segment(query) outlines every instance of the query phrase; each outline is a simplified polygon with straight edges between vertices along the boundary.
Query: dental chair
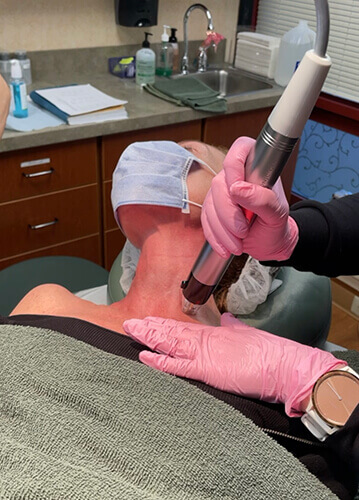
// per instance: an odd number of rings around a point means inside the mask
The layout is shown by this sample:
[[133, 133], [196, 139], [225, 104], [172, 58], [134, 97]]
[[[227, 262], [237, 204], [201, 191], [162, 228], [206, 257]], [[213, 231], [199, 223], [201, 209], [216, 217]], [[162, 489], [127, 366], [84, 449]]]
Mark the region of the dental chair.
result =
[[[326, 277], [315, 275], [309, 272], [301, 272], [289, 267], [284, 267], [279, 270], [277, 277], [283, 284], [269, 295], [266, 301], [258, 306], [254, 312], [248, 315], [237, 316], [239, 319], [252, 326], [305, 344], [325, 349], [329, 348], [326, 342], [330, 326], [331, 316], [331, 288], [330, 279]], [[120, 284], [120, 279], [122, 274], [121, 257], [121, 252], [113, 263], [109, 274], [107, 291], [111, 303], [123, 299], [125, 295]]]
[[83, 258], [64, 256], [47, 256], [29, 259], [15, 264], [0, 271], [0, 315], [7, 316], [24, 296], [28, 292], [33, 288], [41, 284], [48, 283], [53, 283], [61, 285], [65, 287], [72, 292], [75, 293], [81, 290], [100, 286], [106, 284], [108, 279], [108, 271], [97, 264], [93, 262]]
[[[329, 278], [297, 271], [291, 267], [280, 268], [277, 278], [282, 281], [282, 285], [269, 295], [266, 301], [258, 306], [254, 312], [248, 315], [237, 316], [243, 321], [255, 327], [305, 344], [327, 349], [326, 341], [329, 330], [331, 317], [331, 290]], [[7, 316], [15, 306], [28, 291], [38, 285], [45, 283], [55, 283], [65, 287], [80, 297], [94, 302], [111, 304], [124, 298], [125, 294], [120, 285], [120, 280], [122, 273], [121, 258], [123, 253], [119, 253], [109, 272], [93, 262], [77, 257], [53, 256], [30, 259], [13, 265], [0, 271], [0, 314]], [[100, 293], [101, 299], [97, 298]]]

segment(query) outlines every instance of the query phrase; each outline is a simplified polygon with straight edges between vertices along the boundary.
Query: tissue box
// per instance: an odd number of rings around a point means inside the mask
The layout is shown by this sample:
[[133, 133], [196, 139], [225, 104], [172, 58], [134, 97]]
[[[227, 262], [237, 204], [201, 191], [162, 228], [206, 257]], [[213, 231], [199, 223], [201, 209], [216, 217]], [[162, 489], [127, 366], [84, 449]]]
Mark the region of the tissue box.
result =
[[134, 78], [136, 70], [135, 61], [135, 56], [128, 56], [126, 57], [114, 57], [108, 59], [110, 73], [121, 78]]
[[280, 42], [280, 38], [270, 36], [258, 33], [246, 32], [242, 32], [237, 34], [236, 55], [234, 65], [236, 67], [269, 78], [274, 78], [274, 73], [276, 68], [278, 53]]

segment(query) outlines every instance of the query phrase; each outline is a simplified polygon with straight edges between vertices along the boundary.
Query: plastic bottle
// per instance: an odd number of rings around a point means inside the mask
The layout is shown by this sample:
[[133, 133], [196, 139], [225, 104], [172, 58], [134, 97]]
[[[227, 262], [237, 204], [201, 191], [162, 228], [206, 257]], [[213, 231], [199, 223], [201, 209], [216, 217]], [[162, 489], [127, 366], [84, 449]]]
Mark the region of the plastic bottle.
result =
[[297, 68], [302, 58], [307, 51], [313, 48], [315, 39], [315, 32], [310, 29], [306, 21], [301, 20], [296, 27], [284, 34], [281, 40], [278, 55], [278, 62], [274, 78], [276, 83], [282, 86], [286, 86]]
[[31, 62], [27, 55], [27, 52], [24, 50], [19, 50], [14, 53], [15, 59], [18, 59], [21, 65], [23, 78], [26, 84], [26, 85], [30, 85], [32, 82], [31, 66]]
[[152, 33], [145, 32], [145, 39], [142, 44], [142, 49], [138, 50], [136, 54], [136, 83], [139, 85], [143, 85], [155, 82], [156, 60], [155, 52], [150, 48], [150, 44], [148, 40], [148, 36], [152, 36]]
[[27, 97], [26, 84], [24, 80], [22, 75], [22, 71], [20, 63], [17, 59], [11, 59], [11, 77], [10, 81], [11, 99], [11, 109], [14, 116], [18, 118], [26, 118], [28, 115], [28, 110]]
[[171, 28], [167, 25], [163, 25], [164, 31], [161, 37], [161, 47], [160, 49], [158, 65], [156, 69], [156, 74], [163, 76], [171, 76], [173, 69], [173, 49], [172, 45], [169, 41], [169, 36], [165, 30]]
[[179, 50], [178, 41], [176, 37], [176, 33], [177, 29], [175, 28], [171, 28], [171, 35], [169, 39], [169, 41], [172, 45], [173, 51], [173, 64], [172, 68], [174, 73], [178, 72], [179, 70]]
[[2, 51], [4, 52], [0, 52], [0, 73], [8, 84], [10, 83], [11, 73], [11, 69], [10, 56], [9, 52], [8, 52]]

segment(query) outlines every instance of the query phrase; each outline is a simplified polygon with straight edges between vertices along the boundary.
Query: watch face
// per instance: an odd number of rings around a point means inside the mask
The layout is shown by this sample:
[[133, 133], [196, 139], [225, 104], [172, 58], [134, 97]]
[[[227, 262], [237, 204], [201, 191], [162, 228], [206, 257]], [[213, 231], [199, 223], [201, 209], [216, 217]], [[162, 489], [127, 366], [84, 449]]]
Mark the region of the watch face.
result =
[[347, 372], [338, 370], [334, 370], [325, 374], [318, 380], [313, 389], [313, 404], [322, 419], [331, 425], [338, 426], [343, 426], [346, 422], [359, 402], [359, 379], [353, 375]]

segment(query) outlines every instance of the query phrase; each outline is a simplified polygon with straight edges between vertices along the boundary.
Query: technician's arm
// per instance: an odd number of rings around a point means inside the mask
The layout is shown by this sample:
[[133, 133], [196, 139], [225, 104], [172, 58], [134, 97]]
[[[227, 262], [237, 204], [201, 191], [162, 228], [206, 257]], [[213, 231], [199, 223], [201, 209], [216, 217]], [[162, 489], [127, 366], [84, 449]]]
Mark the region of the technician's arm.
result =
[[10, 100], [10, 91], [8, 86], [0, 74], [0, 139], [2, 135], [5, 127], [5, 125], [7, 116], [8, 116]]
[[348, 275], [354, 275], [359, 274], [359, 193], [348, 196], [322, 204], [315, 201], [304, 201], [293, 205], [290, 211], [290, 215], [296, 223], [299, 229], [299, 240], [290, 258], [281, 262], [276, 262], [276, 265], [285, 265], [292, 266], [301, 271], [311, 271], [317, 274], [329, 276]]
[[[131, 337], [158, 352], [142, 351], [139, 356], [141, 361], [150, 366], [168, 373], [204, 382], [219, 389], [248, 397], [285, 404], [285, 411], [290, 416], [301, 416], [307, 405], [306, 401], [319, 377], [327, 372], [345, 366], [346, 362], [336, 358], [331, 354], [251, 327], [239, 321], [228, 313], [221, 316], [221, 327], [214, 327], [198, 324], [180, 322], [168, 319], [150, 317], [143, 320], [134, 319], [124, 322], [124, 329]], [[351, 461], [359, 473], [359, 403], [347, 423], [326, 441], [345, 461]]]

